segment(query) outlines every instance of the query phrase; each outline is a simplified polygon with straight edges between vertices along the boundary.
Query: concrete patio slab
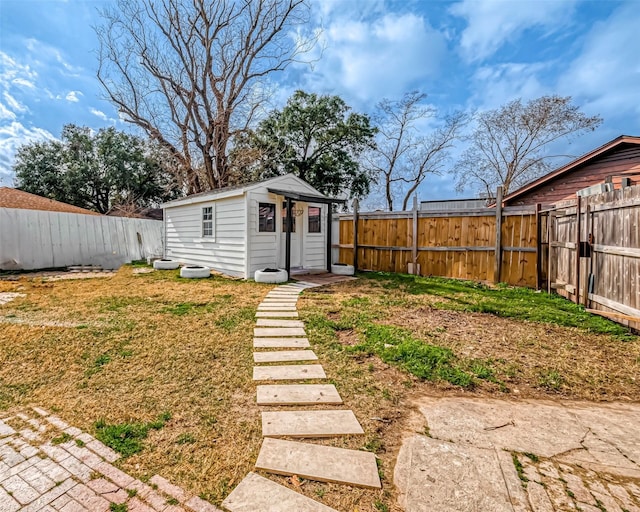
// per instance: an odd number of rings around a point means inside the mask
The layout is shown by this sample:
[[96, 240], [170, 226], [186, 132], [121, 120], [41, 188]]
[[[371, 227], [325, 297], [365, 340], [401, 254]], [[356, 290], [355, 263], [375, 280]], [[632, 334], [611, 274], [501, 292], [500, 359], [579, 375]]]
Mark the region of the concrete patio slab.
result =
[[[395, 472], [395, 481], [401, 493], [401, 502], [406, 512], [469, 510], [512, 510], [516, 512], [552, 512], [556, 510], [611, 511], [640, 511], [640, 462], [637, 458], [640, 445], [640, 404], [529, 400], [510, 400], [423, 397], [415, 401], [424, 418], [430, 436], [410, 436], [403, 441]], [[496, 467], [494, 459], [498, 461], [500, 472]]]
[[255, 324], [259, 327], [297, 327], [304, 328], [304, 323], [299, 320], [277, 319], [265, 318], [258, 318]]
[[258, 327], [254, 329], [254, 337], [289, 337], [287, 336], [296, 337], [305, 337], [306, 335], [304, 328], [298, 327], [289, 328], [281, 327]]
[[[474, 512], [478, 511], [513, 512], [512, 504], [503, 478], [501, 466], [494, 449], [485, 449], [451, 443], [423, 436], [414, 436], [404, 441], [395, 467], [394, 480], [401, 493], [400, 498], [400, 505], [410, 512]], [[509, 469], [517, 477], [513, 463]]]
[[221, 504], [231, 512], [336, 512], [335, 510], [274, 482], [255, 473], [250, 472]]
[[343, 402], [337, 390], [333, 384], [302, 384], [300, 385], [291, 384], [287, 385], [261, 385], [257, 386], [257, 401], [258, 405], [303, 405], [322, 404], [335, 405], [342, 404]]
[[428, 420], [431, 434], [436, 438], [471, 444], [478, 447], [505, 449], [514, 451], [534, 453], [539, 456], [548, 457], [571, 450], [582, 448], [581, 441], [588, 430], [578, 423], [572, 413], [552, 402], [536, 401], [524, 401], [511, 403], [507, 401], [451, 398], [424, 398], [419, 401], [419, 409]]
[[298, 318], [298, 311], [258, 311], [256, 314], [256, 318]]
[[259, 381], [272, 380], [292, 380], [315, 379], [325, 379], [326, 375], [321, 365], [317, 364], [315, 365], [293, 365], [271, 366], [262, 366], [253, 368], [253, 380]]
[[381, 488], [375, 454], [368, 452], [269, 438], [265, 438], [256, 462], [256, 468], [272, 473], [284, 475], [297, 475], [304, 478], [320, 481], [347, 484], [360, 487], [377, 489]]
[[316, 411], [271, 411], [262, 413], [262, 432], [264, 437], [287, 437], [312, 438], [333, 437], [343, 435], [364, 435], [364, 430], [351, 410], [318, 410]]
[[281, 337], [282, 338], [275, 337], [271, 338], [254, 338], [253, 344], [254, 348], [306, 348], [310, 346], [309, 342], [307, 338]]
[[318, 360], [317, 355], [311, 350], [284, 350], [282, 351], [256, 352], [253, 355], [255, 363], [292, 362], [293, 361], [313, 361]]

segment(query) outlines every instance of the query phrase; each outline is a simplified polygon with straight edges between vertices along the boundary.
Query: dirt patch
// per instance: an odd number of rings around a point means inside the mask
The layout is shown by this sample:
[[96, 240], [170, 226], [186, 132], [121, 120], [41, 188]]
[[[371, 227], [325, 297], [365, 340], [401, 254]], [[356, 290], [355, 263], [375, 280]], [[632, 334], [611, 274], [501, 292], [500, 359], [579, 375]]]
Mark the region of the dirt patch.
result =
[[394, 308], [383, 322], [408, 328], [430, 343], [451, 348], [459, 357], [487, 360], [496, 371], [496, 377], [506, 385], [500, 392], [518, 394], [524, 397], [558, 397], [593, 400], [640, 400], [640, 344], [636, 342], [622, 342], [610, 336], [587, 333], [578, 329], [501, 318], [491, 315], [440, 310], [425, 307], [415, 310]]

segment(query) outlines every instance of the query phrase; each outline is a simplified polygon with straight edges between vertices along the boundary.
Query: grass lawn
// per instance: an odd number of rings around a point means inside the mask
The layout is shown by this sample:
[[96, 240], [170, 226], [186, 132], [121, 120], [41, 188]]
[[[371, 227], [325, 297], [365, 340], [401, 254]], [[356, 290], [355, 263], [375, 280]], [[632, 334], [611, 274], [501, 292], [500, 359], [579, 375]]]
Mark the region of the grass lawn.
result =
[[180, 279], [175, 271], [133, 275], [131, 267], [123, 267], [115, 277], [44, 282], [39, 277], [0, 282], [0, 292], [18, 292], [25, 295], [0, 307], [0, 410], [30, 404], [56, 411], [64, 420], [97, 436], [127, 456], [120, 464], [124, 470], [144, 479], [158, 473], [218, 504], [254, 465], [261, 440], [261, 427], [251, 375], [252, 362], [252, 332], [256, 307], [270, 287], [214, 277], [204, 281]]
[[[142, 480], [157, 473], [218, 505], [253, 467], [261, 441], [260, 409], [256, 406], [252, 369], [252, 332], [256, 308], [271, 286], [214, 277], [203, 281], [178, 279], [176, 270], [135, 275], [129, 265], [110, 278], [47, 282], [36, 278], [0, 282], [0, 291], [25, 294], [0, 308], [0, 410], [35, 404], [56, 412], [66, 421], [101, 438], [126, 456], [118, 465]], [[328, 376], [362, 424], [367, 434], [312, 442], [375, 452], [378, 456], [384, 490], [374, 491], [281, 477], [271, 478], [341, 511], [398, 511], [392, 481], [394, 461], [403, 436], [425, 425], [412, 423], [412, 397], [427, 394], [526, 398], [532, 397], [640, 401], [640, 342], [626, 330], [557, 297], [520, 289], [487, 287], [460, 281], [365, 273], [358, 280], [305, 291], [298, 305], [313, 347]]]

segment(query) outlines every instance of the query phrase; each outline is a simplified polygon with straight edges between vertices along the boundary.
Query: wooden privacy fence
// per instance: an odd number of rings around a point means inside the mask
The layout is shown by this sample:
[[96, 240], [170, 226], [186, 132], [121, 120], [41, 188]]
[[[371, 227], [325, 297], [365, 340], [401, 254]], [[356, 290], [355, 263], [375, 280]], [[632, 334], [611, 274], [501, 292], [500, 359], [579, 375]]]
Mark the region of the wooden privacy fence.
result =
[[547, 274], [546, 287], [549, 291], [553, 290], [567, 298], [638, 330], [640, 326], [640, 186], [633, 186], [560, 204], [541, 212], [541, 244], [543, 253], [548, 253], [549, 268]]
[[116, 268], [122, 263], [151, 256], [162, 256], [162, 221], [89, 215], [33, 210], [0, 208], [0, 270], [23, 270], [64, 267], [74, 265], [100, 265], [106, 268]]
[[379, 212], [344, 214], [339, 216], [339, 261], [356, 265], [358, 269], [427, 275], [506, 283], [521, 286], [536, 287], [538, 283], [537, 218], [535, 207], [515, 207], [470, 209], [455, 211], [419, 211], [415, 203], [413, 211], [397, 212]]

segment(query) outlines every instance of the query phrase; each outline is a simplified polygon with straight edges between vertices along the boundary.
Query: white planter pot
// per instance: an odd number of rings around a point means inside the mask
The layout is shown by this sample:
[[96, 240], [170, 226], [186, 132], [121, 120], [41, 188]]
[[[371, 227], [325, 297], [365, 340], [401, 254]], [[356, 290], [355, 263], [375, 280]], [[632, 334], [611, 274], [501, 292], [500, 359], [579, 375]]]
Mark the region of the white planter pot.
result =
[[355, 274], [355, 269], [353, 265], [343, 264], [331, 264], [331, 273], [337, 275], [346, 275], [351, 276]]
[[261, 283], [270, 283], [272, 284], [285, 282], [289, 279], [286, 270], [278, 269], [265, 269], [263, 270], [257, 270], [254, 275], [254, 281]]
[[209, 267], [199, 266], [183, 266], [180, 271], [180, 276], [184, 278], [206, 278], [210, 277], [211, 270]]
[[166, 259], [161, 259], [153, 261], [153, 268], [160, 270], [173, 270], [179, 268], [179, 262], [174, 260]]

